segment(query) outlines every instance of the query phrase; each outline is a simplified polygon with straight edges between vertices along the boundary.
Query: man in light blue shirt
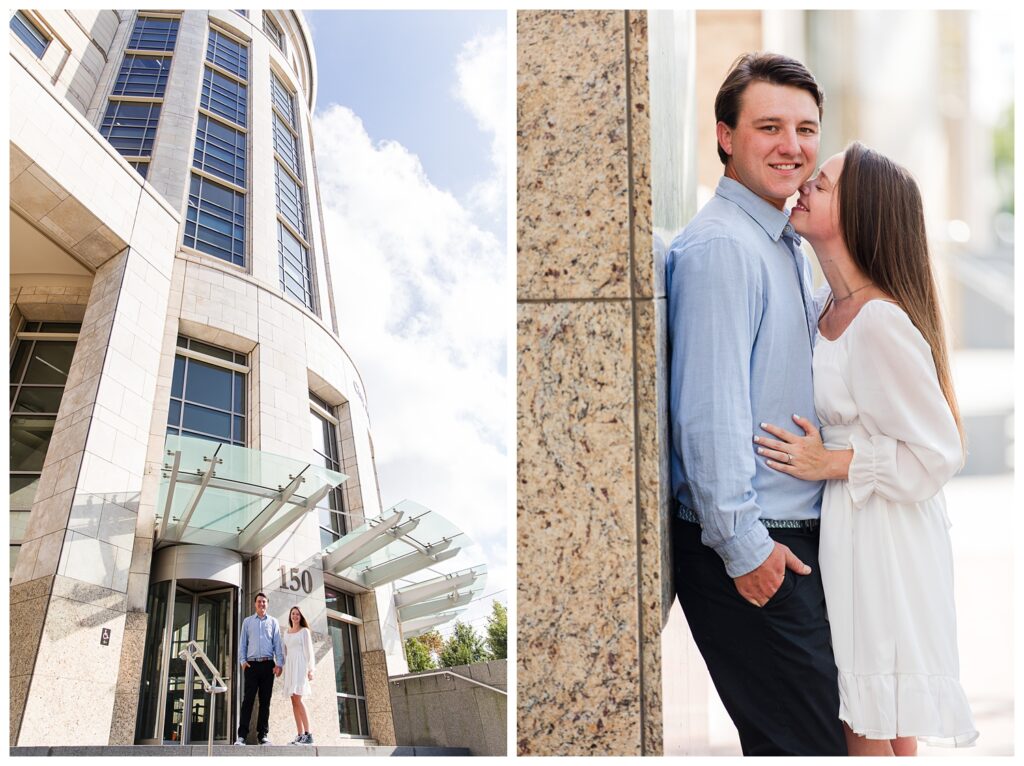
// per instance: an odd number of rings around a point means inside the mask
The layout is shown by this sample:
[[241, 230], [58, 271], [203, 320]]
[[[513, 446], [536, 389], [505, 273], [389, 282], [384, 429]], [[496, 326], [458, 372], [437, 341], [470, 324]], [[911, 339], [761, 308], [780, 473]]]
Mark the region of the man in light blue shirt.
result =
[[244, 679], [244, 690], [236, 741], [235, 745], [245, 745], [255, 699], [258, 693], [260, 703], [257, 719], [257, 741], [262, 745], [271, 744], [268, 738], [269, 722], [269, 710], [274, 678], [281, 674], [284, 663], [281, 631], [277, 620], [267, 614], [268, 598], [261, 592], [254, 597], [255, 614], [246, 617], [241, 626], [238, 656]]
[[805, 482], [767, 467], [754, 450], [760, 423], [787, 423], [797, 414], [815, 425], [811, 364], [817, 317], [811, 293], [810, 270], [784, 204], [815, 171], [823, 97], [812, 75], [799, 61], [770, 54], [748, 54], [738, 61], [721, 87], [715, 104], [719, 156], [726, 168], [715, 194], [671, 245], [666, 260], [669, 319], [669, 390], [672, 491], [678, 505], [672, 528], [676, 589], [694, 637], [725, 706], [738, 729], [744, 755], [846, 755], [846, 746], [838, 715], [838, 687], [817, 561], [822, 482]]

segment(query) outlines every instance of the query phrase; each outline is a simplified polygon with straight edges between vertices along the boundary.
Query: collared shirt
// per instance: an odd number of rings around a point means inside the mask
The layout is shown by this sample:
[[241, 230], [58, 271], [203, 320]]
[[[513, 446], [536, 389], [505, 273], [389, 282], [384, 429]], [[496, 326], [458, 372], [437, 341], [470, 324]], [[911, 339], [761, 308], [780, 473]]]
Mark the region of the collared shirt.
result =
[[671, 440], [671, 478], [674, 497], [701, 519], [703, 541], [720, 555], [731, 578], [756, 569], [772, 551], [773, 543], [760, 519], [818, 519], [824, 482], [800, 480], [767, 467], [756, 451], [753, 435], [771, 436], [758, 427], [764, 421], [801, 434], [791, 415], [798, 414], [818, 425], [813, 403], [811, 358], [816, 331], [817, 310], [812, 297], [810, 268], [787, 215], [733, 179], [722, 177], [714, 196], [671, 244], [666, 259], [669, 337], [669, 397]]
[[242, 624], [239, 645], [239, 662], [251, 662], [257, 658], [272, 656], [277, 666], [284, 666], [284, 660], [281, 633], [278, 621], [268, 614], [261, 618], [254, 614], [245, 618]]

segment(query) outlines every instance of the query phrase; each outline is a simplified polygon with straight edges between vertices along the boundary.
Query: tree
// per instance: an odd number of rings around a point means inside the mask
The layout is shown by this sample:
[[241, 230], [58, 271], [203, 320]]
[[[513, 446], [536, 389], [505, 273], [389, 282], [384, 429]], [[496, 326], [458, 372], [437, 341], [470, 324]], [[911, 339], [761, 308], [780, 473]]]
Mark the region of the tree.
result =
[[435, 628], [425, 633], [418, 637], [421, 643], [426, 646], [435, 661], [440, 655], [444, 647], [444, 639]]
[[454, 626], [453, 634], [445, 642], [443, 650], [440, 655], [440, 667], [451, 667], [483, 661], [488, 658], [483, 640], [479, 637], [470, 625], [457, 621]]
[[406, 658], [408, 663], [410, 672], [415, 672], [432, 669], [437, 667], [433, 657], [428, 646], [424, 644], [421, 637], [413, 637], [405, 641]]
[[492, 604], [492, 613], [488, 618], [486, 643], [491, 659], [507, 659], [507, 609], [503, 604], [495, 600]]

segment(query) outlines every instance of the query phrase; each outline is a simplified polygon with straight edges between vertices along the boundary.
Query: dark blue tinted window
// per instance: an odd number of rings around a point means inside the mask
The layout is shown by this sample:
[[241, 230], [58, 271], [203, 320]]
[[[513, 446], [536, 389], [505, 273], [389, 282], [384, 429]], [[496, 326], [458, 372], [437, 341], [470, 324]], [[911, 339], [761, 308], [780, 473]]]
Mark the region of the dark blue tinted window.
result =
[[295, 181], [282, 167], [279, 163], [275, 163], [276, 179], [276, 197], [278, 210], [302, 237], [306, 237], [305, 217], [303, 199], [303, 190]]
[[123, 62], [113, 89], [113, 94], [140, 97], [162, 97], [166, 87], [167, 78], [170, 66], [170, 60], [162, 57], [153, 57], [137, 55], [125, 55]]
[[206, 59], [220, 67], [244, 80], [248, 80], [248, 47], [212, 29], [209, 34], [209, 39]]
[[295, 121], [294, 106], [293, 98], [290, 91], [288, 90], [276, 75], [272, 73], [272, 103], [281, 113], [287, 123], [293, 127], [296, 127]]
[[206, 67], [203, 83], [200, 106], [205, 109], [243, 127], [246, 127], [247, 97], [247, 86], [210, 69]]
[[218, 176], [243, 188], [246, 182], [245, 144], [246, 140], [245, 134], [229, 127], [205, 115], [200, 114], [198, 122], [194, 162], [195, 167]]
[[280, 221], [278, 225], [279, 239], [279, 255], [282, 285], [282, 289], [288, 294], [294, 297], [314, 311], [311, 274], [308, 251], [287, 229]]
[[130, 49], [164, 51], [174, 51], [179, 22], [177, 19], [139, 17], [135, 24], [127, 47]]
[[34, 52], [37, 57], [42, 58], [43, 54], [47, 48], [49, 40], [41, 32], [32, 21], [27, 18], [21, 11], [17, 11], [10, 19], [10, 27], [21, 40]]
[[111, 101], [101, 124], [100, 132], [109, 142], [116, 149], [123, 155], [131, 157], [138, 156], [147, 156], [151, 154], [161, 108], [160, 104]]
[[240, 266], [244, 266], [245, 212], [245, 200], [244, 195], [194, 174], [191, 181], [184, 240], [184, 244]]
[[298, 145], [298, 140], [277, 114], [273, 114], [273, 136], [274, 148], [294, 174], [301, 178]]

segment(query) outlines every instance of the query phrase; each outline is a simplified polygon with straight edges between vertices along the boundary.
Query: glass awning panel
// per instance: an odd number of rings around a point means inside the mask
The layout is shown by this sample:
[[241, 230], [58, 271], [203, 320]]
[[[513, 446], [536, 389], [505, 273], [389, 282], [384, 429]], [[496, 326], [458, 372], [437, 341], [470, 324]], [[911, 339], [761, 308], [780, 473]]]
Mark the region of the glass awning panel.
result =
[[[409, 601], [398, 607], [399, 616], [403, 626], [409, 621], [422, 617], [465, 606], [482, 595], [487, 580], [486, 567], [481, 566], [467, 571], [478, 575], [467, 585], [459, 586], [449, 586], [442, 595], [424, 598], [416, 601]], [[447, 576], [426, 581], [417, 585], [424, 586], [442, 582], [455, 582], [458, 578]], [[407, 594], [417, 587], [412, 585], [412, 589], [403, 589]], [[400, 591], [396, 593], [396, 603], [398, 598]], [[426, 593], [427, 588], [420, 591]]]
[[441, 515], [412, 501], [403, 500], [375, 518], [370, 519], [324, 549], [324, 570], [368, 588], [373, 588], [406, 576], [454, 557], [470, 542], [465, 534]]
[[328, 492], [345, 481], [348, 476], [314, 464], [261, 451], [185, 436], [169, 435], [165, 441], [165, 459], [157, 502], [158, 542], [181, 542], [211, 545], [247, 553], [255, 552], [319, 503]]
[[450, 620], [458, 616], [464, 609], [457, 610], [443, 613], [438, 615], [428, 616], [402, 623], [401, 628], [403, 639], [407, 639], [421, 635]]

